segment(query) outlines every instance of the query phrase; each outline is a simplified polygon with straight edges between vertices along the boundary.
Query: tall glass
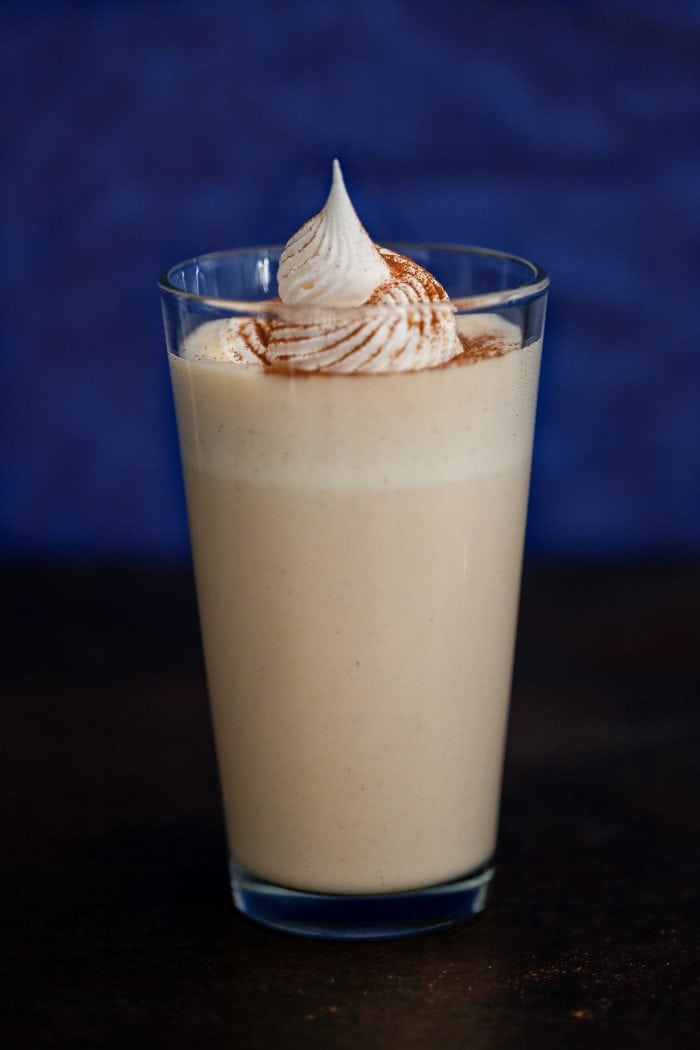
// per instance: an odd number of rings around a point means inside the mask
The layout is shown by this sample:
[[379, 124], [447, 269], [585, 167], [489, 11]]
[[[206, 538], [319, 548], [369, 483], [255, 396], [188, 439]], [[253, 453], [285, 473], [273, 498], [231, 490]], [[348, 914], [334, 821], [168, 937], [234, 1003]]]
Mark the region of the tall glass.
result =
[[181, 263], [164, 273], [160, 285], [180, 441], [205, 657], [231, 857], [231, 881], [235, 903], [247, 916], [274, 927], [315, 937], [372, 938], [402, 935], [452, 924], [483, 909], [493, 871], [540, 357], [548, 279], [527, 260], [483, 249], [424, 245], [393, 245], [434, 274], [448, 292], [466, 353], [446, 366], [418, 371], [344, 375], [251, 367], [198, 354], [237, 318], [281, 317], [287, 324], [377, 321], [378, 312], [405, 324], [405, 304], [341, 308], [284, 307], [275, 299], [280, 246], [218, 253]]

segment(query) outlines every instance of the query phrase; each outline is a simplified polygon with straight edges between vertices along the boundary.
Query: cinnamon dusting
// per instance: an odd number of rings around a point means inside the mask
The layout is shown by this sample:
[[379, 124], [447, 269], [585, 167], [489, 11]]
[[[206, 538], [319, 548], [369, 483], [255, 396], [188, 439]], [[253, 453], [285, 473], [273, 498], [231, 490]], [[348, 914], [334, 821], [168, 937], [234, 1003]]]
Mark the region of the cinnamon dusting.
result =
[[[482, 361], [502, 357], [519, 348], [515, 344], [491, 335], [484, 335], [474, 338], [458, 335], [462, 350], [449, 360], [429, 367], [396, 370], [388, 369], [382, 372], [374, 372], [360, 369], [354, 372], [340, 373], [324, 368], [311, 369], [299, 367], [293, 359], [287, 360], [264, 361], [265, 370], [280, 375], [304, 377], [329, 377], [341, 374], [346, 378], [404, 374], [413, 374], [420, 372], [440, 371], [454, 367], [470, 366]], [[397, 351], [391, 356], [393, 361], [400, 357], [401, 351]]]
[[[447, 293], [437, 279], [413, 260], [383, 248], [377, 248], [391, 275], [369, 297], [364, 305], [407, 306], [407, 310], [392, 318], [387, 327], [385, 315], [336, 322], [320, 320], [300, 321], [260, 317], [244, 319], [235, 331], [229, 356], [242, 365], [259, 363], [268, 371], [289, 375], [319, 375], [328, 374], [363, 375], [396, 374], [401, 371], [416, 372], [470, 364], [506, 355], [516, 344], [494, 333], [471, 336], [456, 331]], [[384, 352], [385, 360], [373, 368], [371, 363]], [[340, 367], [344, 361], [351, 366], [350, 370]]]
[[390, 277], [378, 287], [366, 301], [367, 305], [384, 303], [417, 302], [448, 302], [449, 298], [445, 290], [435, 277], [413, 260], [381, 247], [379, 251], [390, 272]]

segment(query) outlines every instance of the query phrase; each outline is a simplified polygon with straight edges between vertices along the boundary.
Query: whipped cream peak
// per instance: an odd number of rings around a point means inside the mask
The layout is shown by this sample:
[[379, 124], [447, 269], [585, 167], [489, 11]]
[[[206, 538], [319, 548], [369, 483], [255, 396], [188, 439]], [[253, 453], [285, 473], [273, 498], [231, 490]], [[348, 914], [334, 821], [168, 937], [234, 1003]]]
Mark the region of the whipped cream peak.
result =
[[338, 159], [333, 162], [332, 184], [326, 203], [319, 213], [305, 223], [288, 241], [281, 256], [277, 277], [280, 297], [284, 304], [327, 304], [339, 307], [362, 306], [376, 289], [390, 279], [390, 269], [358, 218], [346, 189]]

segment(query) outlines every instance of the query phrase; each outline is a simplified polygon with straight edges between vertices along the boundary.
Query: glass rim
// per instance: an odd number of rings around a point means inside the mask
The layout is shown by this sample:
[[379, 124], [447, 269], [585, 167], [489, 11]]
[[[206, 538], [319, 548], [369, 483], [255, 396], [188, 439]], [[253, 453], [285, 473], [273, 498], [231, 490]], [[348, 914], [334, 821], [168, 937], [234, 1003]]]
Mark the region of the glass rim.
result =
[[447, 243], [416, 242], [392, 242], [380, 246], [394, 250], [403, 249], [409, 251], [413, 249], [496, 258], [521, 264], [532, 272], [532, 281], [497, 291], [452, 298], [445, 302], [398, 304], [387, 303], [361, 304], [357, 306], [334, 306], [330, 303], [313, 303], [285, 304], [276, 299], [256, 300], [233, 299], [190, 292], [176, 287], [170, 279], [174, 272], [197, 262], [260, 252], [281, 252], [285, 246], [281, 243], [220, 250], [191, 257], [166, 268], [158, 279], [158, 287], [163, 294], [201, 306], [245, 314], [274, 312], [282, 308], [287, 313], [316, 311], [350, 313], [360, 310], [367, 311], [405, 310], [423, 307], [443, 307], [460, 312], [476, 312], [497, 307], [515, 306], [542, 295], [549, 287], [549, 276], [539, 264], [513, 253], [476, 246]]

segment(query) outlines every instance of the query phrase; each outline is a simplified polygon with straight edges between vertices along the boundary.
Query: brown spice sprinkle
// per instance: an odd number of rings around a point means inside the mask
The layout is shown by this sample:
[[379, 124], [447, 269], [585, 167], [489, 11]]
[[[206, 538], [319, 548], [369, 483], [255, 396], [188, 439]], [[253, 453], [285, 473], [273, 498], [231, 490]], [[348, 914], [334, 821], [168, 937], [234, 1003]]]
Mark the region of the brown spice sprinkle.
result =
[[368, 372], [359, 370], [354, 372], [340, 373], [323, 369], [304, 369], [296, 367], [293, 362], [265, 362], [265, 370], [279, 374], [301, 376], [328, 377], [341, 375], [347, 379], [369, 376], [380, 377], [384, 375], [413, 374], [417, 371], [428, 372], [475, 364], [481, 361], [501, 357], [516, 349], [515, 345], [491, 335], [484, 335], [474, 338], [458, 335], [462, 350], [449, 360], [429, 368], [415, 369], [403, 369], [399, 371]]
[[453, 358], [438, 367], [444, 368], [457, 364], [475, 363], [480, 360], [495, 358], [503, 356], [517, 347], [512, 344], [495, 336], [486, 334], [473, 338], [458, 334], [458, 338], [463, 350]]
[[[444, 288], [432, 275], [413, 260], [386, 249], [378, 249], [390, 271], [390, 278], [376, 289], [364, 305], [390, 304], [393, 300], [392, 291], [408, 289], [417, 295], [416, 304], [419, 308], [407, 318], [409, 325], [417, 326], [422, 336], [426, 335], [426, 326], [435, 337], [440, 333], [442, 320], [437, 311], [430, 310], [427, 317], [420, 307], [430, 303], [449, 303], [449, 298]], [[254, 318], [247, 332], [244, 328], [240, 333], [249, 350], [271, 372], [289, 375], [325, 375], [338, 374], [335, 369], [299, 367], [289, 355], [280, 356], [275, 360], [270, 360], [268, 353], [274, 323], [264, 318]], [[461, 350], [448, 360], [419, 371], [428, 371], [469, 364], [503, 356], [517, 347], [492, 334], [483, 334], [473, 338], [457, 333]], [[300, 322], [298, 337], [286, 335], [286, 342], [304, 342], [309, 325]], [[389, 369], [385, 372], [373, 372], [360, 368], [353, 372], [342, 373], [346, 376], [396, 374], [395, 370]], [[364, 344], [352, 348], [351, 354], [357, 352]], [[418, 369], [402, 369], [398, 371], [414, 372]], [[344, 331], [341, 341], [348, 336]], [[279, 297], [271, 303], [280, 303]], [[401, 355], [397, 352], [394, 359]]]
[[390, 272], [390, 277], [375, 290], [366, 301], [366, 305], [379, 304], [393, 301], [392, 292], [406, 284], [418, 297], [416, 302], [448, 302], [449, 298], [444, 288], [431, 273], [409, 258], [385, 249], [378, 249]]

